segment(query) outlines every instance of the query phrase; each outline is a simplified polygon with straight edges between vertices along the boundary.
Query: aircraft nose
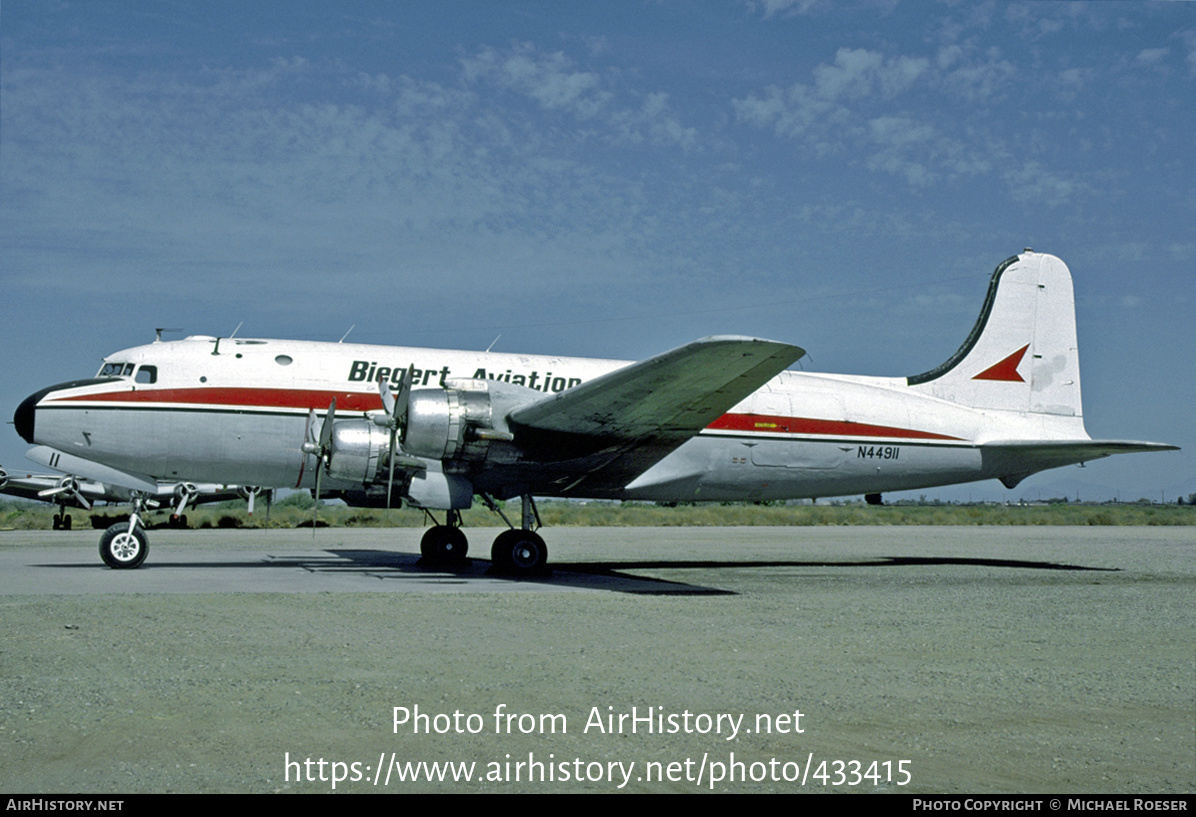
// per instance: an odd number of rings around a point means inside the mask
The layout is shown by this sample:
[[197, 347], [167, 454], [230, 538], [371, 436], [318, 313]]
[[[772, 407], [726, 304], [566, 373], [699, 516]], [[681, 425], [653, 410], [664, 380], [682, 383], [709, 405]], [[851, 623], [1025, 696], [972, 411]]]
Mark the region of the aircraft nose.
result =
[[42, 390], [28, 397], [20, 403], [14, 414], [14, 423], [17, 433], [28, 443], [34, 443], [36, 405], [47, 392], [47, 390]]
[[34, 444], [38, 442], [35, 438], [35, 418], [38, 405], [48, 395], [54, 392], [62, 391], [104, 383], [110, 383], [116, 378], [92, 378], [61, 383], [56, 385], [45, 388], [31, 395], [21, 402], [14, 414], [13, 422], [19, 435], [28, 443]]

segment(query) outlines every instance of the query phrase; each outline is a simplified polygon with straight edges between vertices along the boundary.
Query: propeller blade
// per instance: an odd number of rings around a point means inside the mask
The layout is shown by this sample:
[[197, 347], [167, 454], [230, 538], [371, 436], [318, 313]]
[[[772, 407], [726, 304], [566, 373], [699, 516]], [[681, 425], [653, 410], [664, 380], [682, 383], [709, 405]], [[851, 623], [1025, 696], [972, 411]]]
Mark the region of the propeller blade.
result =
[[256, 495], [262, 491], [261, 487], [257, 486], [242, 486], [238, 488], [238, 492], [247, 502], [248, 514], [251, 518], [254, 512], [255, 500]]
[[386, 415], [385, 421], [376, 420], [380, 425], [384, 424], [390, 431], [389, 444], [387, 494], [386, 509], [390, 509], [393, 490], [395, 462], [398, 456], [399, 432], [406, 425], [407, 413], [414, 373], [414, 365], [410, 364], [408, 370], [401, 375], [397, 395], [393, 394], [384, 378], [379, 378], [379, 389]]
[[313, 540], [316, 536], [316, 529], [318, 525], [318, 511], [320, 503], [320, 492], [321, 476], [323, 469], [319, 467], [319, 463], [317, 463], [316, 478], [316, 482], [314, 494], [313, 517]]
[[313, 407], [309, 412], [306, 423], [303, 441], [300, 448], [304, 455], [301, 464], [298, 477], [295, 486], [296, 489], [300, 488], [302, 483], [307, 464], [307, 456], [315, 451], [314, 447], [315, 443], [312, 430], [315, 419], [315, 411]]
[[334, 397], [331, 402], [327, 413], [320, 430], [318, 447], [317, 451], [318, 457], [316, 467], [315, 503], [313, 507], [313, 539], [318, 523], [318, 511], [320, 503], [320, 490], [322, 474], [327, 467], [330, 457], [330, 443], [335, 420], [336, 398]]
[[410, 364], [407, 371], [403, 374], [395, 400], [395, 405], [391, 413], [398, 426], [402, 427], [405, 435], [408, 413], [408, 409], [413, 382], [414, 372], [414, 365]]
[[319, 441], [320, 452], [322, 456], [327, 456], [335, 420], [336, 402], [335, 396], [331, 402], [326, 416], [320, 430]]
[[330, 452], [330, 442], [335, 420], [336, 398], [334, 397], [331, 402], [326, 416], [317, 435], [314, 429], [316, 417], [316, 412], [314, 408], [310, 409], [305, 430], [304, 441], [300, 449], [305, 455], [300, 470], [299, 477], [296, 483], [296, 489], [301, 486], [307, 462], [307, 455], [313, 454], [317, 456], [317, 481], [319, 477], [319, 468], [322, 463], [326, 465]]
[[383, 408], [389, 418], [393, 415], [395, 404], [395, 399], [394, 395], [385, 379], [379, 378], [378, 382], [379, 386], [379, 390], [383, 405]]

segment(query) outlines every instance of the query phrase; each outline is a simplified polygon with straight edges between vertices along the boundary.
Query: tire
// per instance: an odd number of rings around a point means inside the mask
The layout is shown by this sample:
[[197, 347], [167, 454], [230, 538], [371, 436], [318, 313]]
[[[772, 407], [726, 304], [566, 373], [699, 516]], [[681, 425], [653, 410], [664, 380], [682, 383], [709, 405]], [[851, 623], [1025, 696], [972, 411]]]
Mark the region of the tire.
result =
[[503, 532], [496, 538], [492, 547], [492, 566], [496, 571], [521, 576], [537, 575], [546, 572], [547, 558], [547, 548], [543, 539], [535, 532], [516, 529]]
[[109, 527], [102, 535], [99, 546], [100, 555], [105, 564], [114, 569], [133, 569], [139, 567], [145, 559], [149, 550], [147, 538], [142, 528], [138, 527], [130, 535], [128, 522], [122, 522]]
[[421, 540], [421, 555], [430, 561], [440, 563], [459, 563], [464, 562], [468, 551], [468, 540], [459, 527], [438, 525], [427, 530]]

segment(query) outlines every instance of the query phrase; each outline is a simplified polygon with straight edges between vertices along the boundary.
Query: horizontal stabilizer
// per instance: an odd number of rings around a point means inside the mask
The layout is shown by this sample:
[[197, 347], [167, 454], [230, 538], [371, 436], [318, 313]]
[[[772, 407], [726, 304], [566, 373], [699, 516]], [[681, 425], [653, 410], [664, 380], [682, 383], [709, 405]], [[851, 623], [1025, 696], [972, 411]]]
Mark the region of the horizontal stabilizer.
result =
[[804, 355], [804, 350], [788, 344], [740, 336], [719, 336], [702, 339], [607, 374], [512, 412], [509, 419], [515, 429], [597, 437], [619, 441], [677, 439], [679, 443], [700, 431]]
[[983, 444], [979, 447], [988, 471], [990, 467], [1005, 475], [999, 478], [1009, 488], [1016, 486], [1022, 479], [1043, 470], [1095, 460], [1116, 454], [1175, 450], [1179, 450], [1177, 446], [1159, 443], [1140, 441], [1100, 440], [1080, 439], [1076, 440], [1044, 441], [1040, 440], [1015, 441], [1003, 441]]

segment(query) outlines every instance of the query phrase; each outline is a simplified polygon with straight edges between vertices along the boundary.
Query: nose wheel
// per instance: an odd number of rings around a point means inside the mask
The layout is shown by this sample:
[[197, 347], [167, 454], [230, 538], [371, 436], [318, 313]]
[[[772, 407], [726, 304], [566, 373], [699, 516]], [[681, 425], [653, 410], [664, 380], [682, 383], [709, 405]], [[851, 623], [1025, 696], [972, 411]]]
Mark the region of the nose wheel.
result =
[[157, 504], [139, 492], [133, 492], [132, 500], [133, 506], [129, 521], [112, 525], [102, 534], [99, 545], [99, 551], [103, 562], [113, 569], [133, 569], [140, 566], [148, 554], [148, 541], [141, 518], [144, 513]]
[[101, 537], [99, 548], [100, 555], [105, 564], [114, 569], [133, 569], [140, 566], [148, 554], [148, 540], [142, 528], [136, 526], [130, 531], [130, 523], [124, 522], [109, 527]]

